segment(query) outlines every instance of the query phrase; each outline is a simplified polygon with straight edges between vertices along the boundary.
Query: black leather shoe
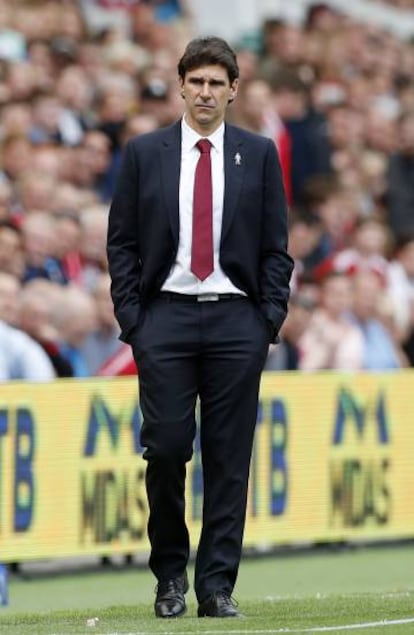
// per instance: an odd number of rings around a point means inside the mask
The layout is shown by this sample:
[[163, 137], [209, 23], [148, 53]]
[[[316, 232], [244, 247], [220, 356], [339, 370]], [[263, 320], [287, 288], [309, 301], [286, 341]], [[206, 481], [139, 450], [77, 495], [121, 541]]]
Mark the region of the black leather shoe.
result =
[[172, 618], [182, 616], [186, 611], [185, 594], [189, 588], [187, 575], [186, 572], [183, 576], [168, 580], [159, 582], [156, 589], [156, 599], [154, 604], [154, 608], [156, 617], [165, 618]]
[[198, 611], [198, 617], [217, 617], [221, 618], [230, 617], [239, 618], [244, 616], [236, 609], [237, 605], [230, 595], [224, 592], [217, 592], [199, 604]]

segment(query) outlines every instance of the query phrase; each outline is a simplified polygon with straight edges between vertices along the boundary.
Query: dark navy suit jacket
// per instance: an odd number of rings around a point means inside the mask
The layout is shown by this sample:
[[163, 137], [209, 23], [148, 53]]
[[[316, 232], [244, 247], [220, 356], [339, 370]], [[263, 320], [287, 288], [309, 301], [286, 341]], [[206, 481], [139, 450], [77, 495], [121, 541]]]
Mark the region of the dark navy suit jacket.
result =
[[[171, 126], [131, 139], [125, 149], [116, 189], [110, 211], [108, 234], [108, 255], [112, 286], [111, 290], [117, 319], [121, 328], [121, 339], [128, 341], [128, 335], [138, 325], [140, 312], [150, 300], [158, 294], [175, 260], [179, 236], [179, 189], [181, 154], [181, 120]], [[276, 340], [277, 334], [286, 316], [290, 277], [294, 264], [287, 252], [287, 210], [277, 152], [272, 140], [226, 124], [224, 139], [224, 162], [225, 180], [222, 231], [220, 249], [220, 264], [225, 274], [258, 305], [273, 328], [272, 341]]]

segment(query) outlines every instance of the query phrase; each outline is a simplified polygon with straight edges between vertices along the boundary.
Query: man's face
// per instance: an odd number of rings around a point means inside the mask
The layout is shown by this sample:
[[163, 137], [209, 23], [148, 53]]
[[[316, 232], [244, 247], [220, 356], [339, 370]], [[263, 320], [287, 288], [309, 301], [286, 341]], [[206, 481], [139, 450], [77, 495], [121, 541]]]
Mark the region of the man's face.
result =
[[210, 134], [220, 125], [224, 118], [227, 105], [236, 95], [238, 86], [238, 79], [231, 84], [226, 69], [219, 65], [207, 65], [187, 72], [184, 79], [180, 79], [181, 88], [185, 103], [185, 116], [188, 124], [203, 136]]

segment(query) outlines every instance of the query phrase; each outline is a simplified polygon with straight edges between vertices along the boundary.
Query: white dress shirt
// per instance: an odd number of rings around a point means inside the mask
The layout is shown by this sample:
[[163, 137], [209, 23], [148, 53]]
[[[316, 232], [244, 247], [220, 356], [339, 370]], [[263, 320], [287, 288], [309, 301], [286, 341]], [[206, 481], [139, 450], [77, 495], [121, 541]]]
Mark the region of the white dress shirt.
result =
[[[224, 187], [224, 153], [223, 149], [224, 135], [224, 122], [209, 137], [203, 137], [189, 126], [183, 116], [182, 127], [181, 167], [180, 173], [179, 196], [179, 242], [176, 260], [161, 290], [184, 294], [211, 294], [233, 293], [244, 295], [246, 294], [236, 287], [224, 273], [219, 262], [219, 256], [223, 211]], [[213, 200], [213, 232], [214, 270], [204, 281], [199, 280], [191, 271], [192, 220], [193, 214], [193, 196], [195, 172], [200, 153], [195, 144], [202, 138], [207, 138], [212, 144], [211, 157]]]

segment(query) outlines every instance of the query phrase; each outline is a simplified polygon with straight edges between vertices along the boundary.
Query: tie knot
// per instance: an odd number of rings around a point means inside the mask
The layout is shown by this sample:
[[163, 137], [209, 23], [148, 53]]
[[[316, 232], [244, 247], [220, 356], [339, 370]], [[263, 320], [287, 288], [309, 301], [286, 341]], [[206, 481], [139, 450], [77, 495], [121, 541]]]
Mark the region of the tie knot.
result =
[[205, 153], [209, 154], [210, 152], [211, 146], [211, 142], [207, 139], [200, 139], [197, 143], [196, 145], [200, 152], [200, 153], [204, 154]]

